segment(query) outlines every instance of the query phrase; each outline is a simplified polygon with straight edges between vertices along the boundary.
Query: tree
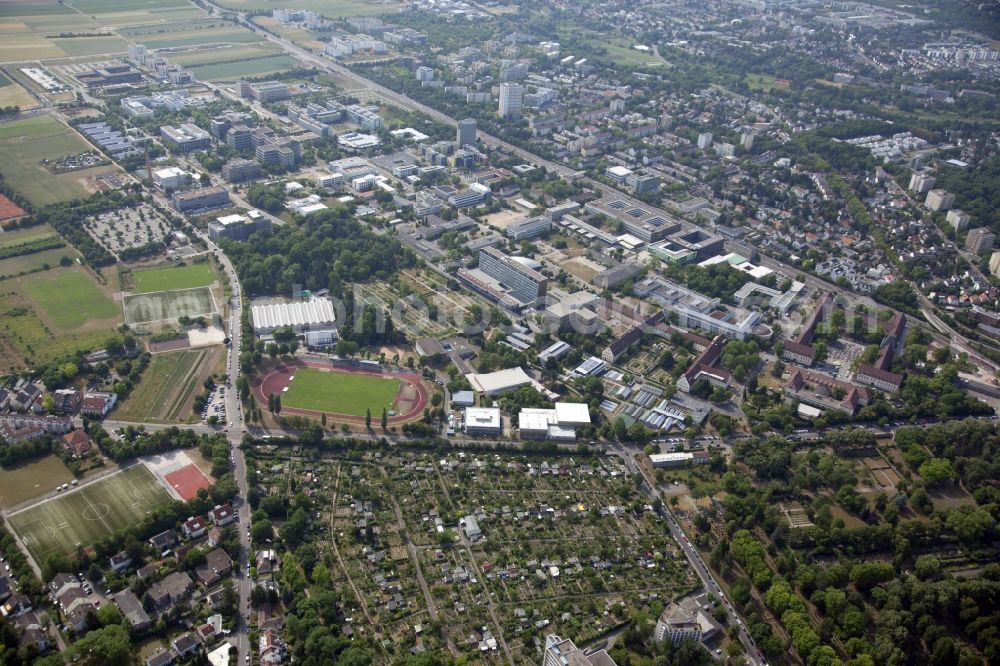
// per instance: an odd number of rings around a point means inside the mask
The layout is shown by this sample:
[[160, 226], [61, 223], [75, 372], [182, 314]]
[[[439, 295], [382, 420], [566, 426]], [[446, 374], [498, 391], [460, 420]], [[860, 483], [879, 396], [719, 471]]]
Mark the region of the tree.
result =
[[128, 630], [122, 624], [112, 624], [102, 628], [92, 631], [81, 638], [73, 645], [73, 652], [78, 655], [82, 664], [130, 664], [134, 662]]
[[918, 469], [918, 473], [922, 476], [929, 485], [939, 485], [954, 478], [955, 472], [950, 461], [945, 458], [930, 458], [921, 464]]
[[122, 614], [116, 606], [108, 604], [108, 605], [103, 606], [96, 611], [95, 615], [99, 624], [103, 627], [111, 625], [122, 624], [124, 618]]
[[273, 538], [274, 533], [271, 521], [267, 519], [254, 522], [251, 528], [251, 536], [254, 542], [258, 544], [261, 544], [268, 540]]
[[371, 412], [370, 408], [366, 409], [365, 424], [366, 429], [371, 430], [371, 423], [372, 419]]
[[945, 522], [946, 526], [956, 534], [960, 540], [969, 544], [995, 537], [996, 521], [984, 508], [976, 506], [965, 505], [948, 513]]
[[275, 394], [274, 403], [274, 412], [280, 415], [281, 409], [281, 399], [280, 394]]
[[383, 407], [382, 411], [380, 424], [383, 431], [387, 429], [388, 418], [387, 411], [385, 407]]

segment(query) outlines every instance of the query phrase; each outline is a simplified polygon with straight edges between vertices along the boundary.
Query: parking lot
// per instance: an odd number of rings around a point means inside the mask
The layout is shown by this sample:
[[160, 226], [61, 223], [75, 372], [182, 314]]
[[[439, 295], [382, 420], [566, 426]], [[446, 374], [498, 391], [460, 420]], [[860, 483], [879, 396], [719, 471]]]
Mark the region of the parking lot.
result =
[[172, 231], [167, 221], [149, 206], [143, 205], [135, 208], [120, 209], [89, 218], [85, 221], [85, 228], [94, 239], [117, 257], [124, 251], [138, 249], [153, 243], [164, 243]]

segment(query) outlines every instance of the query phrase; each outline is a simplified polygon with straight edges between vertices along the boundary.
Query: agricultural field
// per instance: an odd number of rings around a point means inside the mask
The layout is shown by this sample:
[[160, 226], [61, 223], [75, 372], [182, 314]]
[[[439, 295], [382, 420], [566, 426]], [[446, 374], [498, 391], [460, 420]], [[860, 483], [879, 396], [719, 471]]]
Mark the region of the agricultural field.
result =
[[96, 36], [92, 37], [53, 38], [49, 41], [69, 56], [89, 56], [94, 55], [109, 56], [115, 53], [127, 53], [128, 46], [127, 42], [119, 36]]
[[299, 65], [300, 61], [289, 55], [275, 55], [234, 62], [221, 62], [205, 65], [188, 67], [195, 77], [201, 80], [214, 81], [232, 81], [243, 77], [262, 76], [290, 70]]
[[84, 184], [87, 178], [114, 171], [114, 167], [102, 166], [56, 174], [40, 163], [44, 159], [52, 160], [69, 155], [75, 155], [93, 148], [73, 130], [49, 116], [38, 116], [4, 123], [0, 128], [0, 153], [5, 157], [0, 163], [0, 172], [8, 183], [34, 204], [41, 206], [86, 197], [91, 193]]
[[144, 422], [149, 421], [170, 422], [187, 420], [191, 413], [190, 405], [193, 399], [193, 393], [201, 388], [200, 380], [202, 368], [214, 366], [219, 354], [218, 348], [196, 349], [154, 354], [138, 385], [133, 390], [125, 401], [116, 408], [115, 417], [122, 420]]
[[332, 372], [305, 367], [297, 369], [286, 391], [281, 396], [282, 406], [364, 417], [369, 408], [375, 420], [379, 418], [383, 407], [391, 410], [401, 381], [388, 375], [384, 376], [344, 372]]
[[125, 319], [127, 324], [145, 324], [178, 319], [182, 316], [194, 317], [203, 316], [210, 316], [218, 312], [210, 289], [206, 287], [189, 289], [155, 292], [147, 294], [136, 294], [125, 298]]
[[15, 0], [0, 3], [0, 62], [106, 54], [127, 51], [127, 41], [111, 31], [126, 26], [153, 25], [167, 25], [174, 22], [206, 17], [206, 13], [185, 0], [79, 0], [64, 4], [49, 0], [34, 2]]
[[72, 481], [73, 475], [59, 457], [53, 454], [8, 467], [0, 467], [0, 507], [9, 508], [54, 490], [57, 486]]
[[184, 21], [177, 21], [166, 24], [158, 24], [123, 28], [119, 32], [133, 41], [140, 42], [151, 48], [166, 48], [190, 46], [213, 43], [252, 43], [262, 41], [259, 36], [234, 23], [216, 18], [198, 18]]
[[89, 546], [117, 530], [141, 519], [156, 508], [171, 501], [168, 491], [142, 463], [114, 475], [73, 490], [8, 517], [8, 523], [26, 545], [36, 562], [44, 562], [48, 556], [58, 553], [69, 555], [82, 546]]
[[0, 82], [0, 107], [17, 106], [23, 110], [34, 108], [38, 105], [37, 102], [23, 86], [4, 78], [3, 82]]
[[[355, 16], [384, 14], [397, 11], [404, 7], [403, 3], [391, 2], [380, 2], [361, 0], [348, 0], [332, 3], [327, 0], [303, 0], [294, 4], [295, 8], [317, 11], [332, 19]], [[239, 11], [256, 10], [271, 10], [275, 4], [270, 0], [224, 0], [218, 4], [227, 8]]]
[[207, 46], [178, 51], [170, 55], [170, 61], [184, 67], [204, 66], [218, 64], [233, 63], [272, 56], [280, 54], [280, 49], [268, 44], [237, 44], [224, 46]]
[[78, 329], [88, 322], [116, 319], [120, 313], [116, 303], [82, 270], [73, 270], [39, 274], [23, 280], [22, 287], [25, 293], [36, 305], [45, 317], [54, 327], [65, 331]]
[[216, 280], [210, 264], [202, 262], [176, 266], [137, 270], [132, 273], [136, 293], [146, 293], [209, 286]]

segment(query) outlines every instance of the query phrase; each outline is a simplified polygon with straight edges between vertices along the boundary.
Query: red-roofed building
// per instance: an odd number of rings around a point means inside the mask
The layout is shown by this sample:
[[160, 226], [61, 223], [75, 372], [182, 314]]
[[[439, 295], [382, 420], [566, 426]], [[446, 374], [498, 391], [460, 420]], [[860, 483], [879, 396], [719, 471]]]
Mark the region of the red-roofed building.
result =
[[102, 418], [113, 409], [117, 400], [117, 393], [93, 392], [87, 392], [82, 400], [80, 412], [85, 415], [96, 418]]
[[229, 524], [235, 521], [237, 516], [231, 504], [229, 503], [222, 505], [218, 505], [208, 512], [208, 519], [215, 525], [221, 527]]
[[204, 535], [208, 527], [207, 521], [202, 516], [194, 516], [196, 517], [191, 517], [182, 525], [182, 530], [189, 539], [194, 539], [199, 538]]
[[76, 456], [82, 458], [88, 455], [91, 449], [91, 443], [89, 438], [83, 430], [75, 430], [63, 436], [63, 448], [71, 452]]
[[731, 380], [731, 374], [725, 370], [712, 368], [718, 360], [727, 340], [724, 335], [717, 335], [697, 358], [693, 362], [677, 382], [677, 387], [684, 392], [690, 392], [696, 383], [704, 378], [714, 386], [719, 387], [728, 387]]

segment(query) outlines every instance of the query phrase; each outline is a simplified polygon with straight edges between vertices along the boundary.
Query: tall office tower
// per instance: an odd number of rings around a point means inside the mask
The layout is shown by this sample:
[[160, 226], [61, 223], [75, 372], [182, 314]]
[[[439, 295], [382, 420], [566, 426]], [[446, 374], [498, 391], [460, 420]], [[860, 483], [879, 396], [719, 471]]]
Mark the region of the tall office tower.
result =
[[456, 140], [459, 148], [469, 144], [475, 144], [477, 133], [477, 125], [475, 119], [468, 118], [458, 122]]
[[524, 87], [519, 84], [515, 83], [500, 83], [499, 107], [498, 112], [501, 117], [515, 120], [520, 119], [523, 100]]

